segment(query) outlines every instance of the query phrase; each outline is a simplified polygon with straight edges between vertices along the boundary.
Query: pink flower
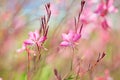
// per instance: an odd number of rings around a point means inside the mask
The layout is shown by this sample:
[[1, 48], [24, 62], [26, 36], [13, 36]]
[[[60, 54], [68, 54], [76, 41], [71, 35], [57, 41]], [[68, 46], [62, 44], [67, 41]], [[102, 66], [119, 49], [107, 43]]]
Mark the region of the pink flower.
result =
[[0, 76], [0, 80], [4, 80], [1, 78]]
[[43, 43], [46, 39], [46, 36], [41, 36], [41, 38], [38, 31], [34, 31], [36, 32], [30, 32], [29, 35], [29, 39], [25, 40], [24, 43], [26, 45], [31, 45]]
[[46, 49], [40, 45], [43, 43], [44, 43], [47, 38], [46, 36], [41, 36], [40, 38], [39, 32], [37, 30], [34, 32], [30, 32], [29, 35], [29, 39], [25, 40], [22, 46], [22, 48], [17, 50], [17, 52], [21, 53], [22, 52], [26, 49], [27, 46], [31, 46], [36, 45], [44, 49]]
[[101, 2], [98, 7], [96, 11], [94, 11], [102, 16], [104, 16], [108, 14], [109, 13], [113, 12], [117, 12], [117, 10], [113, 5], [113, 1], [115, 0], [101, 0]]
[[76, 43], [75, 42], [79, 40], [81, 36], [81, 34], [75, 32], [70, 30], [68, 34], [64, 33], [62, 35], [63, 41], [59, 44], [62, 46], [72, 46]]
[[105, 75], [102, 77], [98, 77], [94, 79], [96, 80], [113, 80], [111, 76], [110, 78], [109, 71], [110, 70], [105, 70]]
[[88, 8], [86, 8], [83, 12], [83, 14], [81, 16], [81, 20], [84, 24], [95, 23], [97, 20], [97, 15], [94, 13]]
[[86, 1], [82, 0], [81, 3], [81, 10], [80, 10], [78, 18], [73, 19], [75, 20], [75, 31], [70, 30], [68, 34], [63, 33], [62, 35], [63, 41], [59, 44], [62, 46], [66, 46], [64, 47], [69, 46], [75, 47], [74, 46], [74, 45], [81, 37], [81, 32], [83, 27], [83, 23], [80, 28], [79, 25], [80, 21], [79, 21], [81, 16], [81, 12], [82, 13], [85, 2]]

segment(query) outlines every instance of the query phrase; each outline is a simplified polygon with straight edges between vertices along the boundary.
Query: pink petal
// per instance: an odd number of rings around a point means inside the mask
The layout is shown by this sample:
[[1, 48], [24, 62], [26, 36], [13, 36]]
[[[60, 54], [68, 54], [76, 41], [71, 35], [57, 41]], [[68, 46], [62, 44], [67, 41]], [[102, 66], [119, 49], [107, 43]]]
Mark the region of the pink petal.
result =
[[34, 32], [36, 40], [40, 37], [39, 32], [37, 30]]
[[17, 49], [18, 54], [19, 53], [20, 53], [24, 51], [26, 47], [25, 46], [24, 44], [22, 47], [23, 48]]
[[114, 0], [108, 0], [108, 6], [112, 6], [114, 2]]
[[28, 39], [24, 41], [25, 46], [26, 45], [31, 45], [35, 43], [32, 41], [33, 40]]
[[114, 12], [115, 13], [119, 11], [113, 6], [110, 6], [109, 8], [109, 12]]
[[63, 40], [68, 41], [69, 41], [69, 36], [67, 34], [63, 33], [62, 36]]
[[34, 33], [33, 32], [29, 32], [29, 38], [33, 40], [34, 40]]
[[73, 40], [75, 42], [79, 40], [81, 36], [80, 34], [75, 34]]
[[66, 41], [71, 41], [74, 36], [74, 32], [70, 30], [68, 34], [63, 33], [62, 36], [63, 40]]
[[45, 36], [43, 36], [41, 37], [40, 38], [38, 42], [40, 43], [43, 42], [47, 39]]
[[34, 32], [29, 32], [29, 38], [32, 40], [36, 41], [39, 37], [39, 32], [37, 30]]
[[66, 41], [64, 41], [60, 43], [60, 46], [65, 46], [65, 47], [70, 45], [70, 43]]
[[75, 33], [71, 30], [70, 30], [68, 34], [69, 40], [73, 40], [71, 39], [73, 38]]
[[100, 4], [95, 12], [95, 13], [99, 13], [104, 10], [103, 9], [104, 4]]

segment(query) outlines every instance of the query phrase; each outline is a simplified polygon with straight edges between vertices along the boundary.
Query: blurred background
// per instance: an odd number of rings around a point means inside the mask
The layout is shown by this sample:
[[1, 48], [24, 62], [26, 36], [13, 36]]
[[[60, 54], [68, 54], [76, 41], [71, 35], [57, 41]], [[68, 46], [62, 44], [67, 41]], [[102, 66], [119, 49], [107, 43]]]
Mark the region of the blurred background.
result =
[[[24, 40], [28, 38], [28, 34], [30, 31], [34, 31], [39, 29], [40, 27], [40, 17], [47, 13], [45, 13], [45, 9], [44, 5], [50, 2], [52, 15], [49, 24], [50, 26], [48, 35], [48, 39], [45, 45], [48, 50], [49, 51], [43, 51], [42, 63], [41, 61], [40, 65], [40, 67], [35, 74], [31, 74], [35, 77], [31, 80], [54, 80], [54, 76], [53, 69], [57, 68], [59, 72], [63, 75], [68, 71], [69, 61], [68, 57], [71, 52], [72, 51], [68, 48], [63, 48], [59, 47], [60, 42], [62, 41], [61, 34], [74, 26], [74, 17], [76, 17], [77, 16], [80, 9], [80, 1], [82, 0], [0, 0], [0, 80], [26, 80], [27, 74], [27, 55], [25, 51], [21, 53], [17, 53], [16, 50], [22, 47], [22, 44]], [[109, 32], [105, 32], [103, 33], [100, 29], [100, 28], [93, 30], [92, 32], [90, 31], [91, 27], [87, 29], [90, 33], [88, 38], [88, 35], [84, 34], [83, 38], [80, 42], [77, 53], [82, 53], [78, 56], [85, 55], [83, 54], [88, 55], [94, 56], [94, 60], [96, 57], [97, 59], [97, 53], [105, 51], [106, 52], [106, 56], [102, 62], [98, 65], [93, 74], [96, 76], [100, 76], [103, 75], [105, 70], [108, 69], [113, 80], [119, 80], [120, 78], [120, 61], [119, 63], [120, 57], [120, 11], [119, 13], [120, 7], [120, 1], [118, 0], [114, 0], [114, 4], [117, 9], [118, 7], [118, 12], [116, 13], [108, 14], [107, 17], [110, 21], [110, 30]], [[99, 0], [93, 0], [94, 5], [93, 5], [92, 9], [94, 9], [99, 2]], [[87, 61], [92, 60], [90, 59], [86, 59], [84, 63], [86, 63], [84, 65], [91, 63]], [[85, 75], [82, 80], [86, 80], [87, 79], [87, 75]], [[90, 23], [89, 25], [85, 25], [88, 26], [92, 26]], [[93, 57], [86, 56], [89, 58], [93, 58]], [[104, 39], [101, 39], [101, 35], [102, 37]], [[87, 0], [86, 3], [87, 5]], [[108, 36], [107, 38], [105, 37]]]

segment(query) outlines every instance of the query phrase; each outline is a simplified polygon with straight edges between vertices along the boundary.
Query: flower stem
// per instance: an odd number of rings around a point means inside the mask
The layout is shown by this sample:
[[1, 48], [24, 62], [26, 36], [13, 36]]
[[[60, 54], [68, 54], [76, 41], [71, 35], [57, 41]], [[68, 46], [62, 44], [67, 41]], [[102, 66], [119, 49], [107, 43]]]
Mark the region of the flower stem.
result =
[[74, 55], [74, 47], [72, 47], [73, 53], [72, 51], [72, 55], [71, 59], [72, 57], [71, 62], [71, 66], [70, 70], [72, 71], [73, 67], [73, 63]]
[[27, 80], [30, 80], [30, 54], [28, 50], [26, 49], [27, 50], [28, 58], [28, 69], [27, 76]]

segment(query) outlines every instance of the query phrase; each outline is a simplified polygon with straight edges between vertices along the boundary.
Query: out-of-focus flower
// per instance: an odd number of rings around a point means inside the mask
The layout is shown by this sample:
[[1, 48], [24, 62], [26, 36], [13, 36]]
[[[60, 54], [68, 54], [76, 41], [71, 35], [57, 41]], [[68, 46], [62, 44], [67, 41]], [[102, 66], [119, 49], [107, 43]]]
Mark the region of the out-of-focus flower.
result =
[[59, 11], [56, 5], [55, 4], [51, 4], [51, 11], [52, 13], [51, 14], [55, 17], [57, 17], [59, 13]]
[[89, 8], [84, 10], [82, 15], [81, 16], [81, 20], [84, 24], [95, 23], [97, 19], [97, 15], [94, 13], [93, 13]]
[[13, 21], [14, 26], [15, 30], [17, 30], [23, 28], [25, 24], [25, 20], [24, 17], [18, 17], [20, 16], [16, 17], [15, 18]]
[[75, 42], [79, 40], [81, 36], [81, 34], [75, 32], [71, 30], [70, 30], [68, 34], [64, 33], [62, 35], [63, 41], [59, 44], [62, 46], [72, 46], [76, 43]]
[[105, 75], [102, 77], [98, 77], [93, 80], [113, 80], [111, 76], [109, 74], [109, 70], [105, 70]]
[[1, 78], [0, 76], [0, 80], [4, 80]]
[[114, 6], [113, 4], [114, 0], [101, 0], [101, 2], [98, 6], [97, 10], [95, 12], [102, 16], [104, 16], [108, 14], [109, 11], [109, 13], [113, 12], [117, 12], [117, 10]]

